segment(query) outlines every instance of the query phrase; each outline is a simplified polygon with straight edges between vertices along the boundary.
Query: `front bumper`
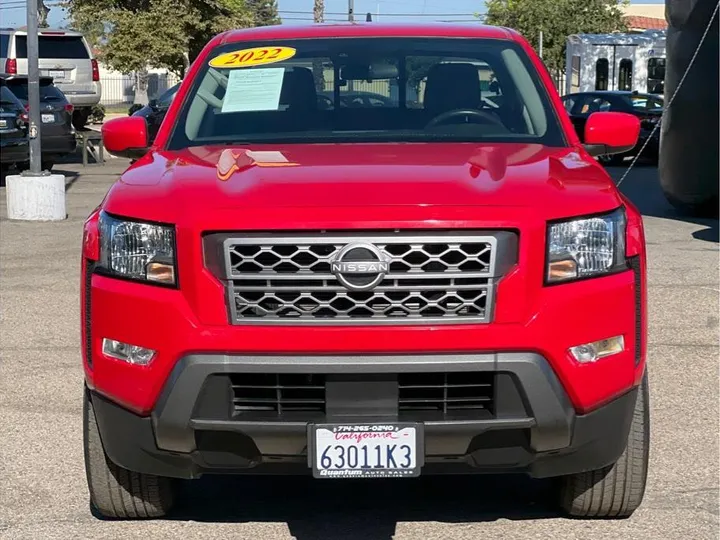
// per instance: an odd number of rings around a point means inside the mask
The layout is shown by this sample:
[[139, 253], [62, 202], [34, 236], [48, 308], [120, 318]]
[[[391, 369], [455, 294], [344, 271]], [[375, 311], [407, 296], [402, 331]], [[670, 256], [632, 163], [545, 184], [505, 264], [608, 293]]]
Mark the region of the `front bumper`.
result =
[[74, 153], [77, 147], [77, 141], [74, 133], [68, 133], [65, 135], [41, 136], [41, 140], [43, 157], [50, 156], [61, 156]]
[[[151, 416], [138, 416], [92, 391], [91, 395], [104, 447], [110, 459], [127, 470], [179, 478], [196, 478], [206, 473], [309, 473], [307, 450], [307, 423], [418, 421], [424, 422], [425, 473], [476, 472], [524, 472], [534, 477], [551, 477], [602, 468], [616, 461], [625, 448], [636, 398], [635, 388], [588, 414], [576, 414], [565, 391], [546, 360], [534, 352], [466, 355], [306, 356], [297, 357], [263, 356], [193, 355], [184, 357], [175, 367]], [[494, 377], [493, 411], [472, 419], [445, 418], [424, 421], [419, 413], [401, 411], [392, 387], [398, 373], [484, 372]], [[231, 376], [266, 372], [289, 374], [325, 374], [325, 412], [311, 420], [245, 419], [232, 410]]]
[[26, 161], [29, 159], [29, 147], [27, 139], [11, 139], [9, 140], [2, 140], [0, 144], [0, 163], [8, 164]]

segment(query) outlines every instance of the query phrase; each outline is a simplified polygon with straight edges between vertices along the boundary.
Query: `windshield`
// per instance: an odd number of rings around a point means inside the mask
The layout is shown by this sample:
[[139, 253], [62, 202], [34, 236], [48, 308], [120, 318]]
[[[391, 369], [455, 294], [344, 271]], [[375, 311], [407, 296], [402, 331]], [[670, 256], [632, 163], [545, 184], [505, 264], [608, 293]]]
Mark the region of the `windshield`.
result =
[[509, 41], [485, 39], [411, 38], [341, 38], [230, 44], [217, 48], [199, 71], [183, 104], [169, 144], [169, 149], [180, 149], [191, 145], [264, 142], [443, 142], [523, 142], [564, 147], [565, 142], [554, 111], [543, 86], [530, 60], [519, 46]]

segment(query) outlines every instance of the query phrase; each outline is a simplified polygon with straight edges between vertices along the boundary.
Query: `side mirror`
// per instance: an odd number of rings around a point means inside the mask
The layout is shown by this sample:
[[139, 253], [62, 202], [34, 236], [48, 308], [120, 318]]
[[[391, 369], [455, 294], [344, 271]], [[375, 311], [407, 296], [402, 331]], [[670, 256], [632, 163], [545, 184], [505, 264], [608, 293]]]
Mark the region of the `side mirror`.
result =
[[157, 108], [157, 99], [153, 98], [154, 99], [150, 99], [148, 103], [148, 106], [154, 109]]
[[148, 151], [149, 145], [147, 124], [145, 118], [138, 116], [116, 118], [108, 121], [103, 124], [101, 132], [104, 146], [110, 153], [118, 156], [133, 159], [137, 159], [141, 157]]
[[587, 151], [593, 156], [616, 154], [622, 153], [632, 150], [637, 143], [640, 131], [640, 119], [631, 114], [615, 112], [597, 112], [591, 114], [587, 120], [584, 133], [584, 145]]

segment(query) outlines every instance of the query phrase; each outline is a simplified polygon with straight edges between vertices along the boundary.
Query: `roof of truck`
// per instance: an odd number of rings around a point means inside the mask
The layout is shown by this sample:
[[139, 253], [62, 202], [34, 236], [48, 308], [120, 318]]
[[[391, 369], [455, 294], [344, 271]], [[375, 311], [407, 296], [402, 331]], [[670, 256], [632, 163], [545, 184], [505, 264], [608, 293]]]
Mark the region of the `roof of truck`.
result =
[[238, 41], [265, 39], [291, 39], [339, 37], [437, 37], [482, 38], [514, 40], [517, 34], [513, 31], [506, 28], [483, 25], [479, 23], [460, 24], [456, 23], [407, 23], [403, 24], [391, 23], [364, 22], [360, 23], [345, 23], [294, 25], [280, 25], [234, 30], [229, 31], [222, 34], [221, 43], [230, 43]]

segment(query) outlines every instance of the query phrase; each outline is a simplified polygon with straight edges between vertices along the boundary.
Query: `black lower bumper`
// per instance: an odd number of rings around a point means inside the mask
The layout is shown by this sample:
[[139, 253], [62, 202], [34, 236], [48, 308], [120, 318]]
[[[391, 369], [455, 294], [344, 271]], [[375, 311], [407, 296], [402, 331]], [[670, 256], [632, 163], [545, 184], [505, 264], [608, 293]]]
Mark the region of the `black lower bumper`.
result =
[[[417, 421], [424, 423], [424, 473], [523, 472], [535, 477], [550, 477], [598, 469], [615, 462], [625, 449], [636, 398], [635, 389], [587, 415], [576, 415], [563, 389], [546, 360], [537, 355], [520, 353], [413, 357], [392, 356], [358, 357], [238, 357], [211, 355], [186, 357], [177, 365], [151, 417], [139, 417], [95, 393], [91, 394], [104, 448], [112, 462], [133, 471], [179, 478], [196, 478], [206, 473], [244, 473], [309, 474], [307, 451], [307, 423]], [[232, 388], [229, 377], [253, 373], [326, 374], [323, 417], [305, 418], [267, 418], [247, 417], [232, 411]], [[449, 372], [461, 373], [485, 372], [494, 378], [493, 410], [460, 418], [445, 414], [439, 419], [398, 410], [397, 373]]]
[[26, 139], [15, 139], [11, 140], [6, 140], [0, 141], [0, 163], [7, 164], [15, 163], [25, 161], [29, 159], [29, 146]]

